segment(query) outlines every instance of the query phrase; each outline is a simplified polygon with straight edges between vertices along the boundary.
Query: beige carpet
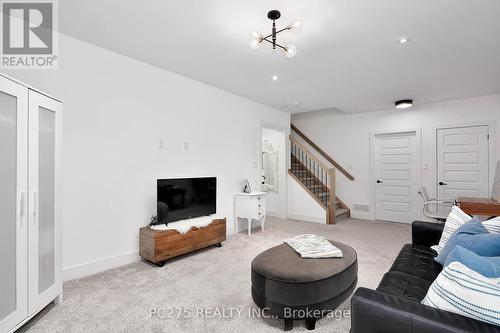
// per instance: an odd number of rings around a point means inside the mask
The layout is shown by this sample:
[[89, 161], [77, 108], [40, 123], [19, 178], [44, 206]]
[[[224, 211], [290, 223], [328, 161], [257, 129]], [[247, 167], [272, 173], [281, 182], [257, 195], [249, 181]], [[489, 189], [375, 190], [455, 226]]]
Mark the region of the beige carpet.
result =
[[[313, 233], [351, 245], [358, 252], [359, 272], [358, 286], [376, 287], [382, 276], [389, 268], [403, 244], [411, 241], [410, 225], [394, 223], [365, 221], [352, 219], [344, 220], [335, 225], [326, 225], [273, 218], [268, 218], [265, 231], [255, 230], [251, 236], [240, 234], [228, 237], [222, 248], [213, 247], [169, 261], [162, 269], [144, 262], [135, 263], [89, 277], [71, 281], [64, 284], [64, 301], [62, 306], [49, 306], [20, 330], [31, 332], [223, 332], [282, 332], [282, 321], [275, 319], [263, 319], [251, 315], [252, 309], [256, 309], [251, 297], [250, 266], [251, 260], [263, 250], [281, 243], [284, 239], [303, 233]], [[316, 323], [316, 332], [348, 332], [350, 328], [350, 317], [338, 318], [323, 318]], [[151, 308], [163, 308], [160, 313], [166, 318], [150, 317]], [[233, 317], [221, 318], [223, 308], [233, 309]], [[306, 331], [305, 323], [295, 321], [294, 331]], [[186, 308], [177, 320], [178, 312], [170, 313], [170, 308]], [[349, 304], [347, 300], [339, 309], [349, 310]], [[203, 309], [203, 314], [195, 315], [197, 306]], [[217, 310], [221, 311], [217, 317]]]

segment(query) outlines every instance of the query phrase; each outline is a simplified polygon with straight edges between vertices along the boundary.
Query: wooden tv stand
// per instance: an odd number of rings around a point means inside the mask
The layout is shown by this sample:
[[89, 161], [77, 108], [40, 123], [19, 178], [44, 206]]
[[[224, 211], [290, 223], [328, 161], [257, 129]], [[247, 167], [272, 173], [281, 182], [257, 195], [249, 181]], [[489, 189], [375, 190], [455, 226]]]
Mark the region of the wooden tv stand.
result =
[[226, 240], [226, 218], [222, 219], [215, 219], [208, 226], [199, 228], [193, 226], [186, 234], [182, 234], [175, 230], [154, 230], [148, 227], [144, 227], [140, 229], [140, 256], [145, 259], [161, 267], [166, 260], [207, 247], [214, 245], [220, 247], [222, 242]]

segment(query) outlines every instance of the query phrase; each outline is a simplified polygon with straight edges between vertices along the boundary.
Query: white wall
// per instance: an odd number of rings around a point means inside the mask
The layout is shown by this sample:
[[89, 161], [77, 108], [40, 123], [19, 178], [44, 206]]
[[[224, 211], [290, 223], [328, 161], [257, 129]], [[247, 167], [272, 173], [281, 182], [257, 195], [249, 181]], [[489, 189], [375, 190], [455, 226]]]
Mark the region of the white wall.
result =
[[[264, 120], [284, 126], [289, 126], [289, 115], [271, 108], [66, 36], [60, 36], [59, 70], [12, 70], [5, 73], [61, 99], [64, 103], [63, 228], [63, 263], [65, 280], [137, 260], [139, 228], [147, 224], [156, 211], [156, 178], [218, 176], [217, 214], [228, 218], [228, 233], [233, 229], [233, 194], [242, 190], [242, 179], [249, 178], [256, 189], [258, 184], [259, 121]], [[188, 142], [188, 150], [184, 149], [184, 142]]]
[[274, 150], [278, 152], [278, 192], [271, 191], [267, 191], [266, 197], [266, 214], [272, 216], [283, 217], [286, 213], [286, 207], [283, 207], [286, 202], [286, 196], [282, 195], [286, 192], [287, 161], [286, 150], [286, 138], [285, 133], [286, 132], [271, 128], [263, 127], [261, 134], [262, 142], [267, 141], [272, 145]]
[[[422, 127], [422, 184], [428, 188], [431, 195], [435, 195], [434, 155], [435, 144], [433, 137], [433, 130], [435, 126], [460, 124], [469, 122], [494, 121], [494, 127], [497, 133], [496, 138], [491, 138], [490, 142], [494, 147], [494, 158], [500, 158], [500, 134], [497, 127], [500, 122], [500, 95], [492, 95], [417, 106], [409, 110], [389, 110], [348, 115], [338, 112], [319, 111], [308, 114], [292, 115], [292, 122], [310, 138], [336, 160], [355, 177], [355, 181], [350, 181], [341, 174], [337, 172], [337, 195], [352, 209], [355, 204], [370, 205], [370, 160], [369, 133], [373, 130], [395, 130]], [[365, 212], [353, 210], [352, 217], [371, 219], [375, 216], [371, 205], [369, 211]]]
[[288, 175], [288, 218], [311, 222], [326, 224], [326, 210], [305, 190], [302, 187], [292, 176]]

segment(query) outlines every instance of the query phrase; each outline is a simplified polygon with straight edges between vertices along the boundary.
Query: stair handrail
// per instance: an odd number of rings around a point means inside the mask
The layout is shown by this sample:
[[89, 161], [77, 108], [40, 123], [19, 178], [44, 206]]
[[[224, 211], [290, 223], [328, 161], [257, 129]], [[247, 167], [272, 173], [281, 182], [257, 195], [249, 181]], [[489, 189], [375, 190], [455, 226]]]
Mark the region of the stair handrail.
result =
[[[353, 181], [354, 177], [337, 162], [332, 158], [324, 151], [310, 139], [301, 131], [295, 126], [296, 125], [291, 124], [291, 129], [295, 132], [306, 142], [312, 147], [323, 157], [329, 162], [339, 171], [350, 180]], [[296, 139], [294, 139], [295, 141], [293, 142], [297, 143]]]

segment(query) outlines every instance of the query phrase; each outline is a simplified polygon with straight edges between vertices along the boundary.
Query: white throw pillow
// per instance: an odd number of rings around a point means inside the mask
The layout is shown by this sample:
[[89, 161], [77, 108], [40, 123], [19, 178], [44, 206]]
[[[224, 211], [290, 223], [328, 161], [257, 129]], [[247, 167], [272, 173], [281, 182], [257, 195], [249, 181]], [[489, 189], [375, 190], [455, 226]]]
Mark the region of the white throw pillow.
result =
[[435, 245], [431, 247], [433, 249], [439, 254], [444, 247], [449, 238], [455, 230], [456, 230], [462, 225], [470, 221], [472, 217], [465, 213], [457, 206], [453, 206], [451, 211], [446, 220], [442, 234], [438, 245]]
[[500, 233], [500, 217], [496, 217], [489, 220], [481, 222], [487, 230], [491, 233]]
[[430, 287], [426, 296], [421, 303], [428, 306], [455, 313], [495, 325], [500, 325], [500, 278], [487, 278], [458, 262], [453, 262], [444, 268]]

